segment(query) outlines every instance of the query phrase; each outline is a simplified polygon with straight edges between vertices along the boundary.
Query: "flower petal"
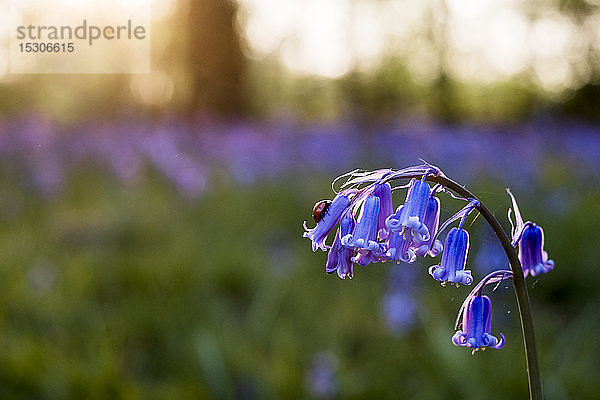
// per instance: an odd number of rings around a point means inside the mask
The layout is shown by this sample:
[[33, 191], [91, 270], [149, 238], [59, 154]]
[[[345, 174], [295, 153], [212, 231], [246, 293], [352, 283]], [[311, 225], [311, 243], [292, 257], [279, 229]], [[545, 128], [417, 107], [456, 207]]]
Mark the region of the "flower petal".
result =
[[512, 209], [515, 215], [515, 222], [514, 226], [511, 216], [511, 210], [509, 207], [508, 214], [508, 218], [511, 225], [511, 230], [512, 244], [514, 248], [519, 240], [523, 230], [524, 226], [523, 219], [520, 212], [518, 205], [514, 196], [511, 192], [509, 188], [505, 188], [507, 192], [511, 198], [512, 205]]

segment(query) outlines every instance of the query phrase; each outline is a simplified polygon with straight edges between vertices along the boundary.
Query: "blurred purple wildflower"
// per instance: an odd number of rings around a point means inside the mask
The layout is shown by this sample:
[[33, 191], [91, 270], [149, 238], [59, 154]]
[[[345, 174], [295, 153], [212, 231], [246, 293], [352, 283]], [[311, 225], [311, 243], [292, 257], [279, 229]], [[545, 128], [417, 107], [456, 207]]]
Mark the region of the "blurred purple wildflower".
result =
[[386, 292], [381, 300], [381, 312], [391, 333], [396, 336], [402, 335], [414, 325], [418, 307], [418, 303], [416, 299], [413, 287], [415, 282], [415, 270], [410, 268], [391, 268], [389, 273]]
[[306, 376], [306, 385], [310, 395], [319, 398], [331, 398], [337, 395], [338, 391], [337, 366], [337, 359], [331, 352], [325, 351], [316, 354], [313, 358], [311, 367]]
[[399, 336], [401, 335], [413, 325], [417, 309], [416, 301], [412, 295], [401, 291], [394, 291], [384, 295], [381, 302], [382, 311], [389, 329], [394, 335]]
[[487, 274], [498, 268], [499, 266], [508, 264], [508, 260], [505, 253], [502, 248], [501, 244], [495, 239], [493, 231], [485, 232], [481, 235], [483, 237], [478, 250], [474, 258], [474, 263], [479, 273]]
[[[461, 158], [461, 163], [453, 163], [453, 173], [461, 175], [467, 183], [482, 176], [504, 180], [509, 178], [513, 185], [524, 188], [541, 176], [543, 163], [549, 159], [575, 166], [580, 173], [600, 175], [600, 151], [597, 127], [574, 123], [558, 124], [544, 121], [510, 128], [514, 135], [494, 128], [440, 125], [424, 120], [397, 121], [387, 126], [380, 126], [369, 140], [370, 146], [355, 146], [361, 139], [356, 124], [345, 121], [327, 125], [299, 125], [290, 120], [281, 119], [268, 122], [235, 121], [224, 123], [202, 120], [191, 125], [177, 116], [167, 117], [158, 122], [141, 119], [102, 123], [88, 123], [64, 127], [42, 114], [32, 114], [0, 121], [0, 163], [16, 169], [26, 169], [28, 174], [23, 181], [46, 193], [55, 193], [63, 188], [71, 172], [87, 164], [106, 168], [126, 184], [144, 179], [145, 166], [149, 165], [168, 178], [185, 197], [199, 197], [208, 190], [212, 175], [225, 171], [238, 184], [252, 184], [261, 179], [280, 179], [290, 173], [308, 173], [347, 170], [359, 160], [376, 158], [381, 163], [404, 164], [416, 154], [447, 164]], [[525, 160], [512, 150], [518, 146], [529, 154]], [[331, 143], [336, 143], [336, 152], [330, 151]], [[542, 132], [553, 132], [549, 137]]]

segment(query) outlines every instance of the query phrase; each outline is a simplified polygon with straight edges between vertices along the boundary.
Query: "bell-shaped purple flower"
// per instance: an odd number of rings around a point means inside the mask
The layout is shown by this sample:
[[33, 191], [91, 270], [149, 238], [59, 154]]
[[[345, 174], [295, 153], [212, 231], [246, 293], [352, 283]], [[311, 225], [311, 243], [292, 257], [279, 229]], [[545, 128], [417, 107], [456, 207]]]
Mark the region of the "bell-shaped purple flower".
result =
[[366, 266], [371, 263], [376, 263], [382, 261], [382, 258], [379, 251], [374, 251], [361, 249], [357, 251], [356, 257], [355, 255], [351, 260], [355, 263], [362, 266]]
[[380, 251], [380, 245], [377, 241], [377, 232], [380, 204], [380, 198], [370, 194], [365, 200], [360, 213], [358, 221], [352, 233], [347, 235], [341, 236], [342, 245], [349, 247], [354, 247], [358, 249], [362, 249], [374, 251]]
[[405, 239], [402, 234], [393, 231], [389, 233], [386, 243], [386, 248], [385, 257], [390, 260], [396, 261], [397, 263], [401, 262], [411, 263], [415, 261], [416, 257], [414, 250], [411, 246], [411, 241], [407, 238]]
[[414, 237], [414, 240], [423, 241], [429, 239], [429, 232], [427, 226], [423, 223], [429, 197], [430, 197], [430, 188], [428, 183], [424, 181], [425, 176], [420, 180], [413, 179], [410, 184], [405, 203], [396, 210], [396, 213], [387, 218], [386, 225], [391, 231], [398, 232]]
[[329, 251], [326, 264], [326, 273], [329, 274], [336, 272], [341, 279], [345, 279], [346, 277], [353, 278], [353, 267], [352, 258], [354, 251], [341, 245], [339, 229], [336, 233], [334, 241]]
[[473, 280], [470, 270], [464, 270], [469, 246], [469, 236], [467, 231], [461, 228], [455, 228], [451, 229], [446, 238], [442, 258], [440, 265], [435, 265], [429, 268], [430, 275], [435, 279], [443, 283], [450, 282], [459, 284], [470, 285]]
[[527, 222], [524, 227], [519, 242], [519, 260], [520, 258], [525, 278], [529, 273], [532, 276], [550, 271], [554, 268], [554, 260], [548, 260], [548, 254], [543, 250], [544, 244], [544, 234], [543, 229], [532, 222]]
[[337, 195], [329, 206], [327, 210], [314, 228], [308, 229], [305, 220], [303, 225], [305, 230], [303, 236], [309, 238], [312, 242], [312, 248], [315, 252], [319, 247], [324, 251], [328, 250], [325, 241], [328, 235], [333, 229], [336, 224], [339, 220], [343, 212], [346, 210], [350, 203], [349, 192], [344, 191]]
[[386, 239], [388, 235], [389, 230], [385, 222], [387, 218], [394, 213], [392, 201], [392, 196], [391, 187], [389, 183], [385, 183], [381, 184], [376, 184], [372, 194], [380, 199], [380, 206], [378, 215], [377, 238], [381, 240]]
[[340, 237], [339, 228], [336, 232], [334, 240], [332, 245], [328, 253], [327, 261], [325, 266], [327, 274], [333, 273], [337, 268], [339, 257], [339, 253], [342, 247]]
[[458, 330], [453, 336], [452, 341], [456, 346], [465, 346], [471, 348], [475, 351], [481, 348], [490, 347], [495, 349], [499, 349], [503, 347], [505, 342], [504, 334], [500, 334], [500, 340], [491, 335], [492, 309], [491, 301], [488, 296], [479, 294], [471, 297], [468, 301], [466, 306], [463, 310], [462, 323], [462, 330]]
[[354, 249], [342, 245], [341, 241], [341, 237], [353, 231], [355, 223], [351, 213], [347, 212], [342, 218], [333, 243], [328, 255], [326, 266], [326, 273], [330, 274], [337, 270], [338, 276], [342, 279], [353, 277], [353, 264], [352, 260], [354, 253]]
[[423, 223], [424, 223], [427, 228], [429, 233], [429, 239], [421, 241], [416, 241], [412, 244], [415, 249], [415, 254], [420, 257], [424, 257], [427, 253], [433, 257], [437, 256], [442, 251], [443, 247], [439, 240], [434, 238], [437, 232], [439, 224], [440, 210], [440, 200], [434, 196], [430, 196], [427, 202], [427, 204]]

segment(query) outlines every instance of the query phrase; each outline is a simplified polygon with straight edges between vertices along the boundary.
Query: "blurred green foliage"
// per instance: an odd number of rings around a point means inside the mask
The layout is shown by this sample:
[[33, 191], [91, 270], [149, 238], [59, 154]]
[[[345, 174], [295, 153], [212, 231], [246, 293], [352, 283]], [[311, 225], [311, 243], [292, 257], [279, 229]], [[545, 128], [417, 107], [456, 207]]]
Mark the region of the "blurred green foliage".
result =
[[[324, 275], [325, 253], [310, 251], [309, 240], [301, 238], [303, 220], [309, 218], [310, 206], [329, 192], [329, 177], [310, 176], [300, 182], [285, 180], [240, 188], [223, 178], [203, 198], [193, 201], [182, 199], [168, 183], [150, 172], [145, 183], [125, 186], [91, 169], [77, 172], [64, 192], [50, 200], [42, 200], [16, 184], [16, 179], [4, 174], [0, 191], [0, 251], [3, 261], [0, 267], [0, 398], [5, 399], [234, 399], [310, 399], [307, 378], [314, 354], [328, 350], [337, 358], [338, 398], [477, 399], [525, 398], [527, 386], [517, 311], [509, 284], [502, 285], [494, 296], [494, 333], [504, 332], [508, 344], [500, 351], [489, 350], [475, 355], [450, 343], [455, 315], [468, 289], [442, 288], [425, 274], [430, 258], [418, 265], [376, 264], [358, 269], [352, 281]], [[529, 281], [547, 399], [596, 398], [597, 392], [600, 320], [597, 316], [599, 275], [594, 244], [598, 239], [600, 192], [561, 177], [560, 169], [549, 167], [547, 181], [534, 191], [520, 195], [522, 212], [546, 228], [546, 248], [558, 266], [552, 273]], [[395, 336], [389, 333], [379, 309], [389, 268], [417, 269], [420, 277], [414, 288], [420, 308], [416, 325], [404, 335]], [[483, 180], [473, 188], [502, 217], [509, 203], [501, 186]], [[538, 203], [559, 187], [569, 192], [572, 206], [566, 214], [557, 217]], [[480, 278], [474, 256], [482, 243], [482, 220], [472, 222], [470, 266]], [[443, 213], [451, 213], [454, 202], [445, 200]]]

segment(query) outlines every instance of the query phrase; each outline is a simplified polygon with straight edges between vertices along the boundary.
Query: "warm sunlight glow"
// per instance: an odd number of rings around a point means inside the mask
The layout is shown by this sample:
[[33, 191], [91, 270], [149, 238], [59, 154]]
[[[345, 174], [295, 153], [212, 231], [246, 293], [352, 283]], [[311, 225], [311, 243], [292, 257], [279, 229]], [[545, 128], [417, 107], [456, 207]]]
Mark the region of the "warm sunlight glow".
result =
[[261, 58], [273, 54], [289, 69], [295, 73], [316, 75], [329, 78], [340, 77], [355, 67], [362, 68], [378, 63], [384, 50], [385, 29], [380, 22], [380, 7], [374, 2], [349, 2], [345, 0], [332, 0], [325, 2], [317, 0], [285, 0], [274, 2], [263, 0], [247, 0], [243, 2], [244, 8], [242, 15], [244, 30], [251, 57]]
[[[241, 0], [240, 20], [250, 56], [256, 58], [274, 57], [292, 72], [334, 78], [342, 75], [353, 69], [368, 70], [376, 67], [387, 57], [397, 57], [404, 60], [415, 81], [426, 84], [440, 75], [442, 59], [444, 69], [456, 79], [486, 84], [509, 79], [523, 73], [533, 74], [534, 79], [544, 88], [550, 91], [576, 86], [578, 81], [573, 75], [585, 76], [586, 72], [581, 70], [586, 52], [587, 40], [594, 39], [592, 46], [600, 47], [600, 31], [596, 27], [588, 28], [587, 35], [568, 18], [547, 10], [534, 17], [526, 15], [521, 3], [510, 0], [448, 0], [442, 8], [438, 2], [425, 0], [420, 2], [404, 0], [392, 0], [383, 2], [367, 1], [333, 0], [325, 2], [316, 0], [284, 0], [273, 2], [266, 0]], [[592, 20], [599, 15], [590, 15], [585, 25], [592, 26]]]

